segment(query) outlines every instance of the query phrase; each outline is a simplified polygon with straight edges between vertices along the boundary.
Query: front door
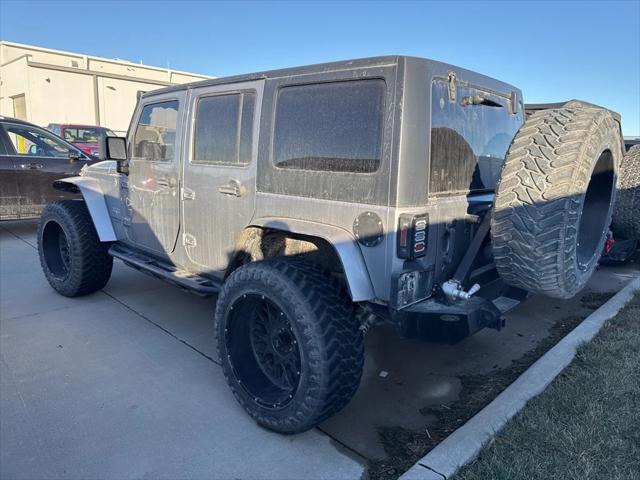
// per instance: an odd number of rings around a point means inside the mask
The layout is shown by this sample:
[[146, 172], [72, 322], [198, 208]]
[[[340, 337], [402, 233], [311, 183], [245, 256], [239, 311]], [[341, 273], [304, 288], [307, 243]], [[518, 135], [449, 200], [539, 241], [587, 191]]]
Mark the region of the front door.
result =
[[129, 171], [125, 201], [127, 208], [125, 223], [128, 239], [135, 246], [160, 256], [168, 256], [174, 250], [179, 229], [180, 187], [179, 171], [180, 167], [181, 136], [186, 94], [182, 91], [153, 97], [142, 102], [136, 110], [134, 127], [129, 131]]
[[250, 221], [254, 211], [258, 131], [264, 81], [257, 81], [221, 86], [205, 87], [193, 90], [189, 103], [190, 119], [187, 154], [184, 166], [183, 211], [184, 229], [182, 237], [191, 270], [199, 272], [216, 272], [226, 268], [238, 237]]

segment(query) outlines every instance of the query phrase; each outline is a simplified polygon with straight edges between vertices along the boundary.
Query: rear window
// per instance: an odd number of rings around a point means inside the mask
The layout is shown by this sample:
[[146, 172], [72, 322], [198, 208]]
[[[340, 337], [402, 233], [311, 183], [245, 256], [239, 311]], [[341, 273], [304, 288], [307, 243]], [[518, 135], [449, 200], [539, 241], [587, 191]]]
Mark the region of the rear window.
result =
[[208, 163], [238, 165], [246, 165], [250, 163], [255, 97], [253, 93], [234, 94], [213, 96], [200, 98], [197, 103], [194, 136], [194, 149], [192, 163]]
[[337, 82], [284, 87], [278, 92], [273, 143], [273, 160], [277, 168], [286, 169], [338, 172], [371, 173], [378, 169], [381, 160], [385, 81], [377, 79]]

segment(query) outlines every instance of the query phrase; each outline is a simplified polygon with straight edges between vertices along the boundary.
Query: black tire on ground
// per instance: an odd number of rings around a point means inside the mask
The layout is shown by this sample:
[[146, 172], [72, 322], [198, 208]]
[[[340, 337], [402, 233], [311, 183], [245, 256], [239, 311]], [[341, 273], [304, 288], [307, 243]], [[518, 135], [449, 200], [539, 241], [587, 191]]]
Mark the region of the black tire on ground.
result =
[[508, 284], [536, 293], [558, 298], [570, 298], [583, 288], [597, 266], [610, 224], [616, 177], [615, 173], [622, 157], [622, 144], [619, 125], [608, 110], [586, 107], [582, 108], [563, 108], [539, 111], [530, 116], [518, 133], [509, 149], [497, 188], [491, 230], [495, 264], [500, 275]]
[[324, 271], [313, 265], [296, 259], [274, 258], [265, 261], [247, 264], [234, 271], [226, 281], [217, 301], [215, 317], [219, 355], [227, 382], [239, 402], [257, 423], [271, 430], [288, 434], [302, 432], [315, 426], [341, 409], [349, 402], [359, 386], [363, 364], [363, 338], [354, 314], [354, 307], [341, 285], [330, 278]]
[[40, 261], [44, 274], [51, 286], [62, 295], [70, 297], [85, 295], [99, 290], [105, 286], [111, 275], [113, 259], [108, 253], [109, 244], [100, 241], [85, 203], [78, 200], [66, 200], [50, 203], [43, 211], [38, 226], [37, 238]]
[[631, 240], [640, 240], [640, 145], [635, 145], [629, 149], [623, 158], [619, 172], [618, 191], [618, 195], [613, 214], [612, 229], [615, 238]]

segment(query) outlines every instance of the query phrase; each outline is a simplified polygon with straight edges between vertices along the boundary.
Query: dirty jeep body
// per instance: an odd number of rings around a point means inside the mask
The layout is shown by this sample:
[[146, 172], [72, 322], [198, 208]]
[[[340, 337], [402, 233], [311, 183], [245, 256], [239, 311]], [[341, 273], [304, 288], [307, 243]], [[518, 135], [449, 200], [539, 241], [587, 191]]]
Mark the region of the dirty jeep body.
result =
[[[500, 217], [495, 212], [496, 192], [519, 182], [501, 180], [510, 146], [517, 156], [519, 130], [527, 134], [522, 93], [513, 86], [461, 68], [424, 59], [392, 56], [303, 67], [204, 81], [145, 93], [136, 108], [125, 145], [112, 138], [106, 146], [111, 159], [84, 169], [80, 177], [58, 181], [55, 188], [83, 193], [84, 201], [67, 227], [57, 210], [43, 216], [39, 235], [43, 268], [53, 286], [65, 295], [87, 293], [107, 281], [85, 279], [66, 291], [64, 272], [74, 269], [72, 222], [91, 223], [97, 269], [110, 270], [111, 257], [203, 296], [221, 292], [216, 312], [219, 349], [230, 385], [242, 405], [261, 424], [281, 432], [302, 431], [342, 408], [356, 390], [362, 367], [362, 336], [375, 321], [393, 321], [403, 336], [454, 343], [484, 327], [502, 328], [502, 314], [517, 304], [530, 291], [566, 297], [587, 280], [561, 279], [562, 290], [539, 279], [520, 282], [511, 267], [530, 254], [509, 246], [537, 242], [545, 223], [518, 241], [521, 207], [528, 218], [557, 217], [557, 209], [531, 214], [529, 206], [539, 207], [532, 196]], [[540, 198], [557, 199], [562, 193], [592, 208], [591, 221], [575, 219], [576, 276], [590, 276], [604, 241], [604, 225], [610, 220], [620, 143], [612, 132], [587, 171], [582, 191], [540, 192]], [[598, 129], [620, 130], [609, 112], [585, 106], [559, 114], [590, 116]], [[317, 325], [325, 344], [301, 346]], [[556, 258], [540, 263], [541, 270], [555, 268], [549, 275], [563, 275]], [[313, 404], [301, 398], [318, 388], [329, 393]], [[317, 371], [306, 372], [319, 350], [324, 361]], [[503, 204], [523, 198], [519, 192], [502, 193]], [[335, 357], [325, 346], [334, 342], [343, 343]], [[304, 383], [323, 374], [322, 387]], [[299, 297], [289, 299], [287, 290], [301, 291]], [[522, 267], [534, 277], [536, 264]], [[580, 238], [596, 237], [581, 248]], [[311, 324], [295, 326], [309, 316]], [[568, 228], [561, 240], [572, 236]]]

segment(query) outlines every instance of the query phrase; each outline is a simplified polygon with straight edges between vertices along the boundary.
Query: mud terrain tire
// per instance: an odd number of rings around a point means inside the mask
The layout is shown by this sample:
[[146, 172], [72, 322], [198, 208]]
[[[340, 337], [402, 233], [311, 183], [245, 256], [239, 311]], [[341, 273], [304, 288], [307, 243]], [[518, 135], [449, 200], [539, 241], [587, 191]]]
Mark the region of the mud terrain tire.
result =
[[103, 288], [109, 280], [112, 270], [113, 258], [108, 253], [109, 244], [100, 241], [85, 203], [77, 200], [66, 200], [50, 203], [43, 211], [38, 226], [37, 238], [40, 261], [46, 279], [57, 292], [68, 297], [74, 297], [92, 293]]
[[618, 197], [614, 208], [612, 224], [612, 229], [615, 238], [631, 240], [640, 240], [640, 145], [635, 145], [627, 151], [623, 158], [619, 173], [618, 190]]
[[[260, 425], [277, 432], [291, 434], [305, 431], [315, 426], [341, 409], [349, 402], [359, 385], [363, 364], [363, 338], [354, 314], [354, 307], [344, 289], [321, 269], [303, 261], [275, 258], [242, 266], [231, 274], [225, 283], [216, 304], [215, 317], [219, 356], [227, 382], [240, 404]], [[280, 361], [282, 368], [272, 366]], [[285, 373], [289, 366], [295, 367]]]
[[562, 108], [538, 111], [531, 115], [518, 133], [509, 149], [497, 188], [491, 230], [495, 264], [500, 275], [508, 284], [536, 293], [558, 298], [570, 298], [585, 286], [596, 267], [602, 251], [611, 220], [616, 170], [622, 158], [622, 145], [619, 126], [611, 112], [599, 108], [586, 107], [582, 108]]

